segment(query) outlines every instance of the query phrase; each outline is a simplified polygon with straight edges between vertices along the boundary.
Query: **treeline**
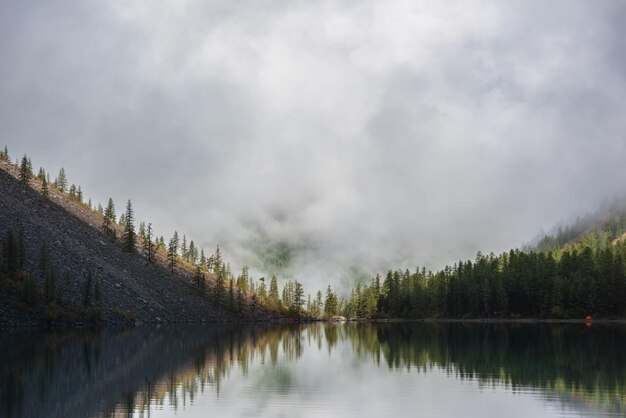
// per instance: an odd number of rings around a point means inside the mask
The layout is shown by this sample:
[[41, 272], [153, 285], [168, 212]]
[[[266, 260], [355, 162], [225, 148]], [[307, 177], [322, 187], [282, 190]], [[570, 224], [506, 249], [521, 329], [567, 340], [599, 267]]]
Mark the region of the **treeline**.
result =
[[587, 239], [593, 233], [601, 235], [602, 239], [607, 238], [613, 240], [620, 238], [626, 230], [626, 200], [616, 199], [605, 205], [595, 212], [582, 217], [577, 218], [575, 222], [567, 226], [559, 226], [554, 233], [547, 234], [537, 241], [536, 245], [531, 245], [525, 246], [524, 250], [553, 251], [558, 250], [559, 248], [577, 241], [582, 237]]
[[612, 241], [612, 236], [601, 230], [587, 235], [575, 243], [549, 252], [512, 250], [508, 253], [484, 255], [479, 252], [474, 261], [461, 261], [438, 272], [427, 271], [422, 268], [413, 272], [397, 270], [388, 272], [384, 280], [378, 276], [368, 285], [357, 284], [346, 302], [342, 304], [341, 314], [349, 318], [425, 318], [432, 317], [455, 318], [513, 318], [526, 317], [549, 318], [583, 318], [589, 315], [593, 317], [613, 318], [626, 316], [626, 243], [622, 241]]

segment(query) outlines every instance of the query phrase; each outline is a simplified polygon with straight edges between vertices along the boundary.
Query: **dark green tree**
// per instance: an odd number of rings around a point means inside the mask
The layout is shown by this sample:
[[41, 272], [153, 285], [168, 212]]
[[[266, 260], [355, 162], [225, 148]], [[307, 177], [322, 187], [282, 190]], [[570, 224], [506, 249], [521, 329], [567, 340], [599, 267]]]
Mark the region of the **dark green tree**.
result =
[[112, 198], [109, 198], [107, 206], [104, 212], [103, 219], [103, 223], [102, 227], [105, 234], [111, 238], [115, 239], [116, 235], [114, 227], [115, 217], [116, 217], [114, 204]]
[[19, 173], [19, 178], [22, 183], [26, 185], [28, 185], [33, 175], [32, 171], [32, 167], [29, 158], [25, 155], [24, 155], [21, 161]]
[[49, 191], [48, 182], [46, 178], [44, 177], [42, 180], [42, 187], [41, 192], [44, 197], [48, 198], [49, 196]]
[[130, 200], [128, 200], [126, 208], [124, 229], [123, 236], [123, 247], [125, 251], [130, 252], [135, 252], [136, 236], [134, 224], [134, 213], [132, 208], [132, 204]]
[[175, 230], [174, 236], [170, 239], [169, 243], [167, 256], [170, 268], [172, 273], [173, 273], [177, 261], [179, 240], [177, 232]]
[[55, 187], [62, 192], [65, 192], [67, 188], [67, 178], [63, 166], [60, 170], [55, 182]]

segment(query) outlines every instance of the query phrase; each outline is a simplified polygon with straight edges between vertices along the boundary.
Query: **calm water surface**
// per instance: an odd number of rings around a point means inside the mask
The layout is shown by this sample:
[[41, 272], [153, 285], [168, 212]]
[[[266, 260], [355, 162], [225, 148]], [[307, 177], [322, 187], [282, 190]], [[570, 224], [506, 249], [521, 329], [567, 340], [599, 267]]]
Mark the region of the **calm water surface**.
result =
[[570, 324], [566, 325], [432, 324], [315, 324], [282, 326], [170, 326], [158, 328], [142, 327], [126, 331], [9, 332], [0, 335], [0, 417], [87, 417], [110, 416], [162, 417], [255, 416], [280, 417], [391, 417], [414, 416], [445, 417], [565, 417], [626, 416], [626, 326]]

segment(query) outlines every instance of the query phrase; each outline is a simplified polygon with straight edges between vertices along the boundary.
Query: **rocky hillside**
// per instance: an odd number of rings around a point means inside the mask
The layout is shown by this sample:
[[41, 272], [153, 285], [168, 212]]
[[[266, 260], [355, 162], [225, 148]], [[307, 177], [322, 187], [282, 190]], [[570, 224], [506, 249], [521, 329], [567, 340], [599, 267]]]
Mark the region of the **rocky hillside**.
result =
[[[96, 313], [97, 320], [109, 323], [133, 322], [220, 321], [234, 319], [231, 314], [213, 305], [209, 297], [201, 294], [192, 283], [192, 273], [182, 265], [174, 274], [168, 270], [163, 259], [150, 263], [143, 255], [124, 252], [119, 245], [105, 236], [100, 230], [101, 220], [98, 213], [51, 187], [47, 199], [40, 194], [38, 180], [32, 179], [30, 188], [19, 182], [17, 168], [8, 162], [0, 160], [0, 236], [4, 237], [9, 230], [23, 236], [25, 255], [24, 271], [35, 280], [36, 288], [36, 301], [26, 304], [19, 296], [18, 284], [0, 280], [0, 325], [23, 324], [40, 324], [45, 321], [60, 319], [82, 322], [87, 311], [85, 307], [85, 291], [89, 272], [92, 278], [92, 292], [97, 285], [99, 298], [90, 297], [89, 313]], [[43, 301], [43, 278], [38, 266], [42, 243], [47, 243], [49, 263], [55, 274], [55, 303], [51, 306]]]

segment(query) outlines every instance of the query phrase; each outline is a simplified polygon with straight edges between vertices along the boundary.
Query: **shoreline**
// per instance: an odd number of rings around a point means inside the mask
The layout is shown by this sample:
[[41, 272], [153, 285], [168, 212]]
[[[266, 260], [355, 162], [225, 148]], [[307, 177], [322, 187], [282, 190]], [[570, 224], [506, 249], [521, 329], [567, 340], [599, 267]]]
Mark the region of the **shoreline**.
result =
[[444, 318], [433, 318], [411, 319], [401, 318], [379, 319], [348, 319], [326, 318], [273, 318], [271, 319], [250, 319], [228, 320], [194, 321], [158, 321], [127, 323], [118, 323], [114, 322], [102, 323], [73, 322], [67, 323], [60, 322], [47, 324], [30, 322], [20, 323], [0, 323], [0, 330], [64, 330], [87, 329], [114, 329], [125, 328], [130, 329], [145, 326], [160, 326], [193, 325], [197, 326], [232, 325], [273, 325], [296, 324], [325, 323], [346, 323], [397, 324], [403, 323], [446, 324], [590, 324], [609, 324], [626, 325], [626, 318], [614, 319], [596, 319], [590, 320], [573, 318], [567, 319], [525, 318], [501, 318], [497, 319], [483, 318], [464, 319]]

